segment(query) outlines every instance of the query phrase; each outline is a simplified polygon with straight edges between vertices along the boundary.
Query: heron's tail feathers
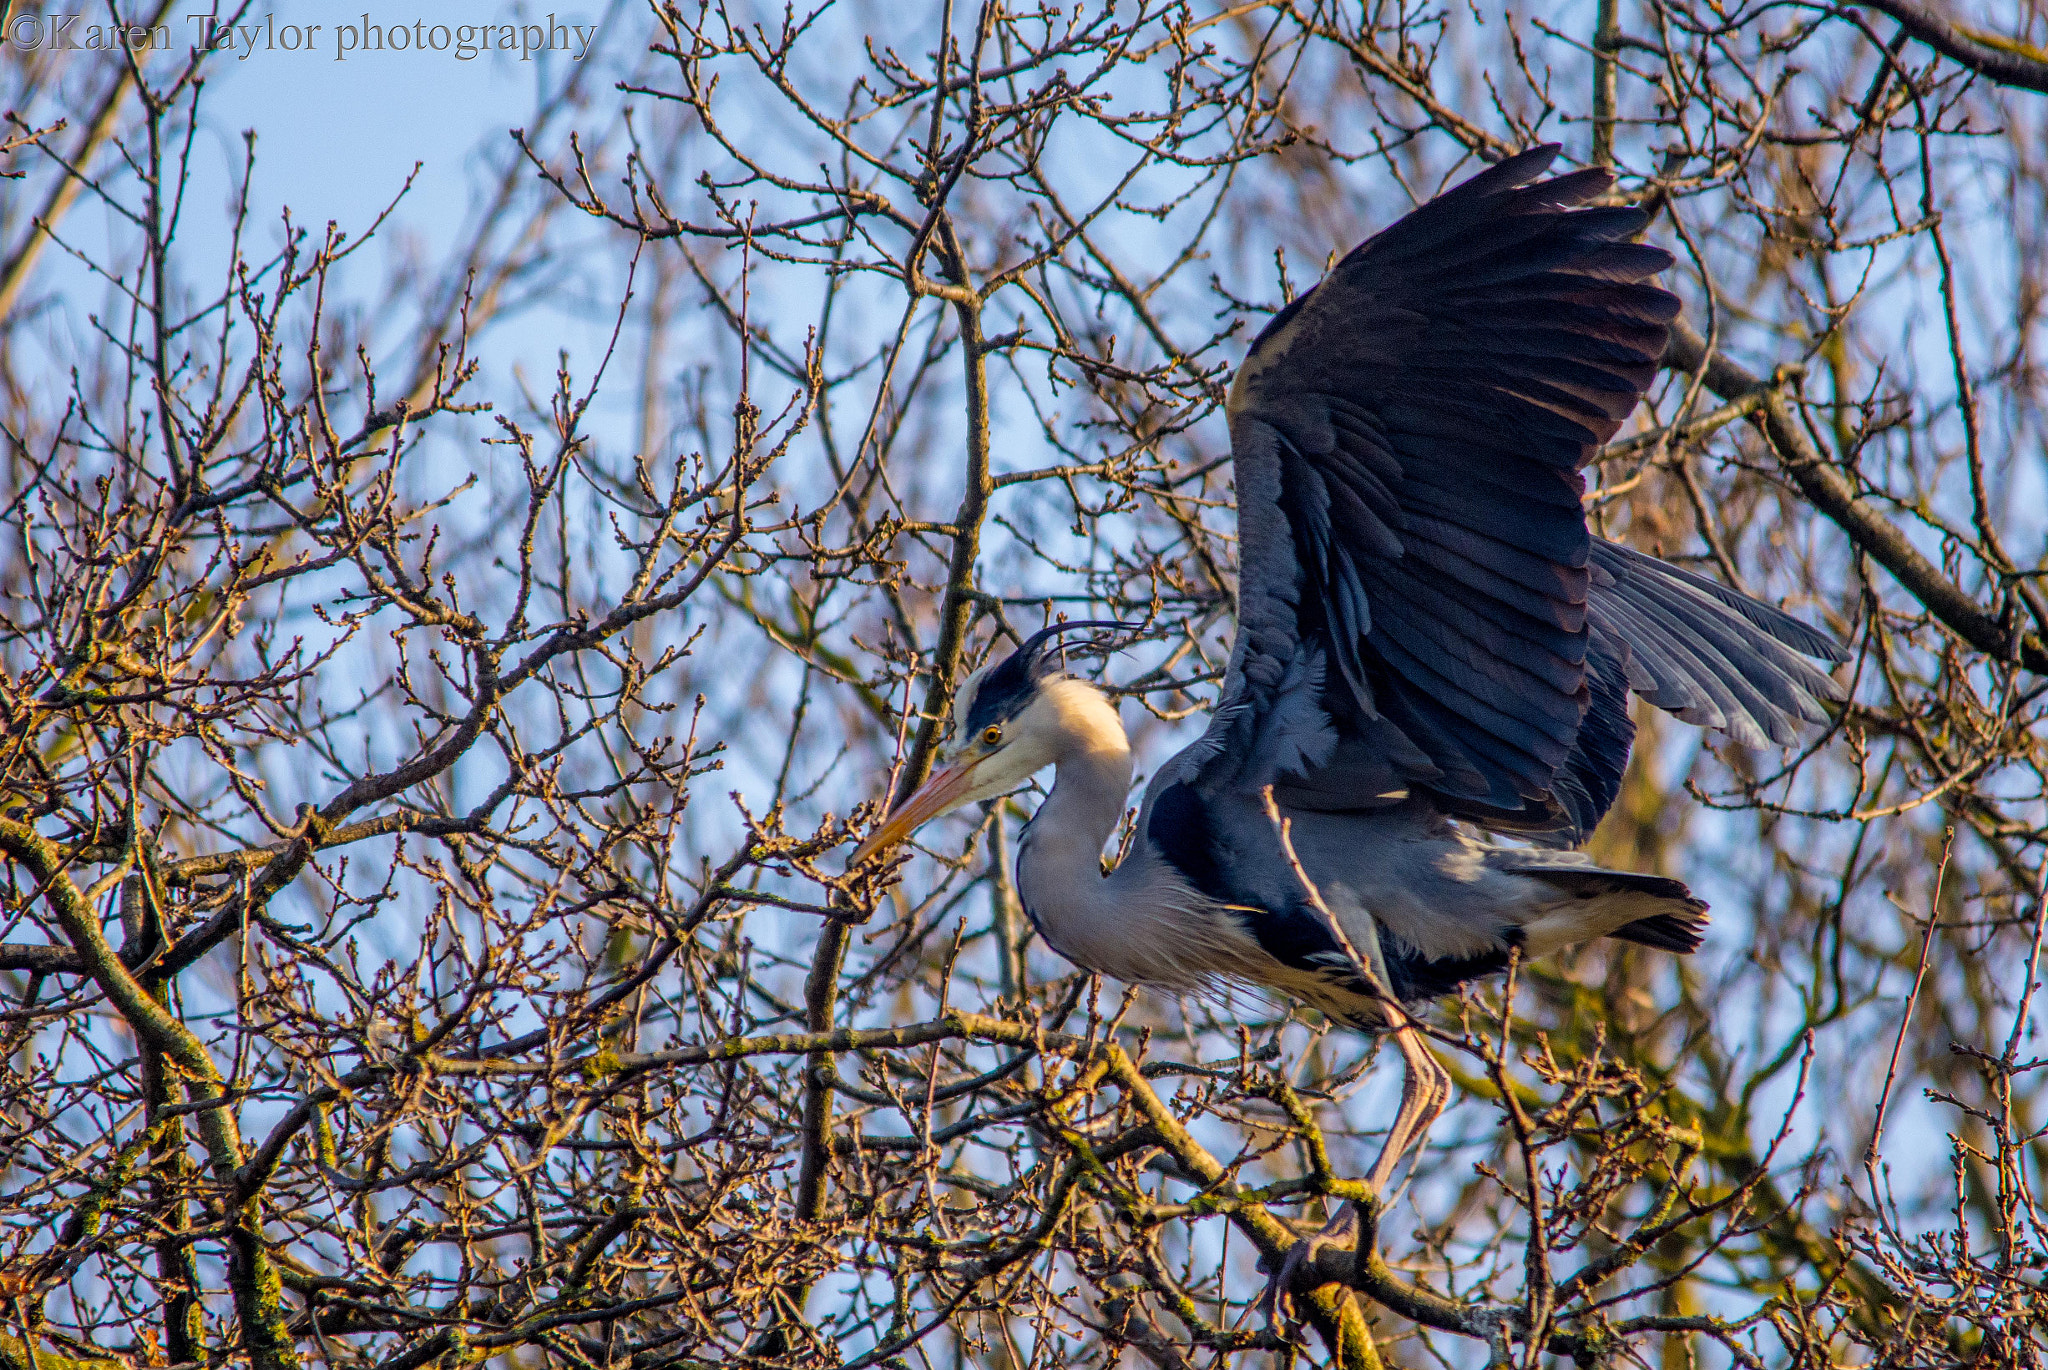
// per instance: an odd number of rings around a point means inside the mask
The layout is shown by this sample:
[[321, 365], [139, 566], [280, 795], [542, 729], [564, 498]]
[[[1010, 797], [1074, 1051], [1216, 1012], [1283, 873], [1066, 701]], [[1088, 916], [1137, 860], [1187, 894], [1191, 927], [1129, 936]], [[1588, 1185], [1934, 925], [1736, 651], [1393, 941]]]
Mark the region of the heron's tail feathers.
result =
[[1559, 899], [1537, 906], [1536, 917], [1522, 927], [1525, 949], [1532, 955], [1541, 955], [1606, 935], [1677, 953], [1690, 953], [1700, 946], [1709, 908], [1680, 881], [1666, 877], [1563, 862], [1545, 853], [1543, 859], [1501, 867], [1539, 881], [1557, 891]]
[[1636, 920], [1609, 934], [1618, 939], [1661, 950], [1690, 955], [1702, 945], [1703, 937], [1702, 929], [1707, 921], [1703, 914], [1682, 916], [1664, 913]]

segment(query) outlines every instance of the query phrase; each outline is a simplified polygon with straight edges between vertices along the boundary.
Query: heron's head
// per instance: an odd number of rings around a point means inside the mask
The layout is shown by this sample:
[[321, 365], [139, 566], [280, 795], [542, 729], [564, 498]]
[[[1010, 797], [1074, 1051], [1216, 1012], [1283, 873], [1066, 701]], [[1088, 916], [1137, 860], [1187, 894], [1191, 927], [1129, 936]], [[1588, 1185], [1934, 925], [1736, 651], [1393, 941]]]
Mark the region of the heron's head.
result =
[[1059, 634], [1088, 628], [1123, 627], [1121, 623], [1088, 621], [1060, 624], [1036, 633], [1008, 657], [969, 676], [955, 696], [953, 736], [944, 764], [874, 831], [850, 859], [854, 866], [898, 844], [927, 822], [961, 806], [1008, 794], [1079, 746], [1128, 748], [1111, 702], [1091, 686], [1065, 675], [1053, 639]]

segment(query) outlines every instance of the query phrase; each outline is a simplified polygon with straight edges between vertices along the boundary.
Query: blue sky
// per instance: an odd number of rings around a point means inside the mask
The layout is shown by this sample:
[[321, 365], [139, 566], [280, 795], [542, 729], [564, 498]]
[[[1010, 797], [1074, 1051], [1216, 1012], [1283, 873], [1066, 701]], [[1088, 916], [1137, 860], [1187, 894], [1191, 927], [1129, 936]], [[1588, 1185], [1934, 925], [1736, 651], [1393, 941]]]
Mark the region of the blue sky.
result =
[[[455, 29], [465, 25], [574, 25], [597, 33], [588, 50], [593, 58], [639, 49], [644, 43], [645, 11], [637, 6], [608, 17], [595, 6], [547, 10], [516, 3], [460, 4], [421, 0], [401, 5], [323, 4], [302, 2], [252, 10], [246, 28], [265, 20], [266, 37], [285, 25], [320, 25], [315, 48], [293, 52], [261, 45], [213, 64], [208, 87], [209, 122], [223, 168], [239, 158], [234, 136], [252, 128], [258, 135], [257, 205], [271, 211], [288, 204], [302, 222], [359, 221], [396, 195], [417, 162], [423, 172], [399, 219], [430, 247], [448, 247], [469, 208], [482, 148], [507, 146], [507, 130], [523, 123], [542, 84], [557, 78], [574, 51], [499, 52], [462, 59], [454, 52]], [[449, 30], [448, 51], [355, 51], [336, 56], [337, 29], [361, 30], [365, 15], [376, 27], [429, 33], [436, 24]], [[187, 20], [171, 30], [180, 45], [191, 42], [199, 27]]]

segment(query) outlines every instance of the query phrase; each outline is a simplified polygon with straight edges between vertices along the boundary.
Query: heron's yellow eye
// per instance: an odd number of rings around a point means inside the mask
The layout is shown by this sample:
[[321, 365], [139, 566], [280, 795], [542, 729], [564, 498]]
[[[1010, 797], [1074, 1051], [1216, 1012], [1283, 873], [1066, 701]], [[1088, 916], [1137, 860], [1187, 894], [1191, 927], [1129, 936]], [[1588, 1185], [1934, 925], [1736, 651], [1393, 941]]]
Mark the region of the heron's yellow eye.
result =
[[981, 738], [983, 744], [989, 746], [994, 746], [1000, 743], [1002, 738], [1002, 728], [998, 725], [990, 725], [982, 731]]

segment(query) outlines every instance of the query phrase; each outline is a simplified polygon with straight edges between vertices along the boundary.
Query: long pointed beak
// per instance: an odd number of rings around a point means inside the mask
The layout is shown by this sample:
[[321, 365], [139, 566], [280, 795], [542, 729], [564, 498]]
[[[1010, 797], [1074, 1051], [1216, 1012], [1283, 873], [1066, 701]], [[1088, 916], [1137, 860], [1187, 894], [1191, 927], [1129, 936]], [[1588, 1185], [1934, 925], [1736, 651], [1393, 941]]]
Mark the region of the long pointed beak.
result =
[[884, 821], [854, 853], [848, 863], [850, 869], [896, 845], [925, 823], [961, 804], [970, 792], [977, 761], [968, 761], [942, 770], [932, 776]]

